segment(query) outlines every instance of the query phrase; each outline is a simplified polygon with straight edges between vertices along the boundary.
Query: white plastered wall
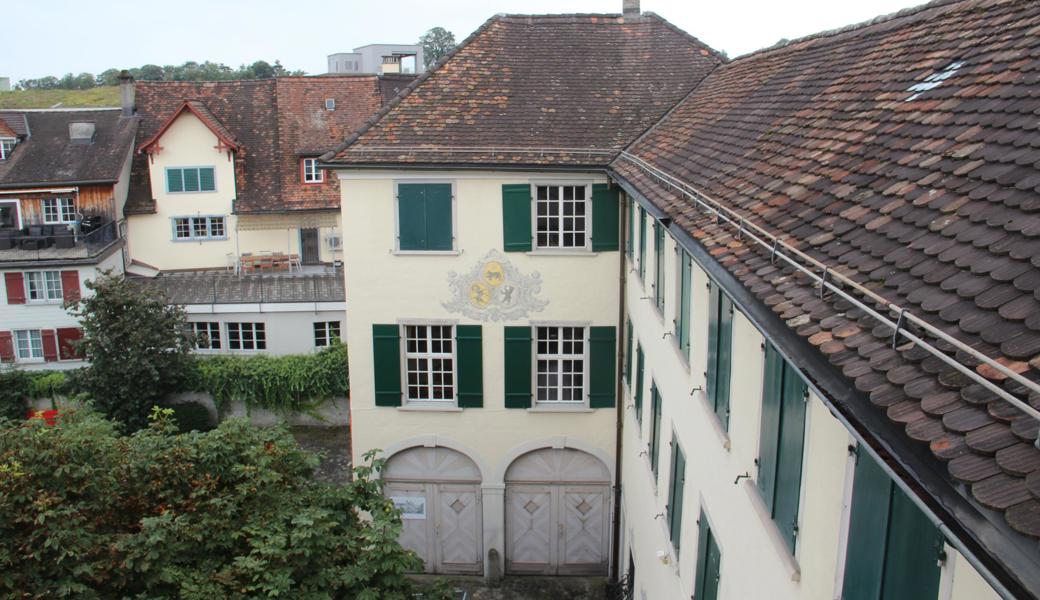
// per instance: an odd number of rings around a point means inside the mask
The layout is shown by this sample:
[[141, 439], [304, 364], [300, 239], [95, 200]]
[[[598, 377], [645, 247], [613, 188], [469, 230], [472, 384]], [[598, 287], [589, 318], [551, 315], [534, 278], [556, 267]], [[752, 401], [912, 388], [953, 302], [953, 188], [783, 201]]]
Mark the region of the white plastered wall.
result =
[[[287, 303], [270, 306], [276, 310], [260, 311], [261, 305], [193, 305], [186, 307], [189, 322], [219, 322], [221, 329], [221, 350], [200, 350], [199, 354], [234, 354], [239, 355], [262, 354], [274, 355], [297, 354], [306, 354], [319, 350], [315, 345], [313, 326], [315, 322], [339, 321], [342, 329], [345, 319], [344, 310], [313, 310], [313, 303]], [[264, 323], [267, 350], [263, 351], [233, 351], [228, 349], [225, 324], [229, 322], [245, 322]]]
[[[458, 313], [449, 312], [442, 304], [453, 299], [448, 273], [469, 273], [491, 249], [503, 251], [502, 184], [529, 182], [533, 178], [525, 174], [456, 172], [420, 173], [370, 173], [351, 171], [341, 173], [346, 286], [351, 315], [347, 322], [347, 335], [351, 340], [350, 365], [354, 460], [375, 447], [390, 452], [416, 445], [444, 445], [461, 451], [482, 466], [484, 503], [484, 556], [493, 547], [503, 554], [503, 477], [508, 463], [524, 452], [544, 447], [571, 447], [597, 455], [613, 471], [615, 409], [600, 409], [566, 413], [504, 408], [504, 326], [529, 324], [533, 321], [561, 321], [607, 326], [617, 325], [619, 253], [611, 252], [548, 256], [518, 252], [505, 253], [505, 259], [525, 275], [540, 274], [542, 284], [537, 297], [549, 301], [545, 309], [520, 320], [483, 322], [483, 408], [446, 412], [419, 411], [374, 405], [373, 386], [372, 323], [394, 324], [403, 319], [435, 319], [462, 324], [478, 323]], [[395, 181], [408, 179], [451, 182], [455, 185], [457, 255], [395, 255]], [[536, 180], [606, 183], [603, 175], [537, 175]]]

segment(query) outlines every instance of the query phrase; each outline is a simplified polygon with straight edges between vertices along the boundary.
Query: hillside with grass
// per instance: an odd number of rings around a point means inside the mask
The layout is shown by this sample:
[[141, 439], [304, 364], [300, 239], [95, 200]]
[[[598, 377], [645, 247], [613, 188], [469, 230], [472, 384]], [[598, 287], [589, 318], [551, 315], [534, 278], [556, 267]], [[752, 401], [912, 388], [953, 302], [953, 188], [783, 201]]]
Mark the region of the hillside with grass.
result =
[[116, 107], [120, 105], [120, 96], [118, 86], [102, 86], [81, 90], [57, 89], [37, 89], [0, 92], [0, 109], [47, 108], [76, 108], [99, 107]]

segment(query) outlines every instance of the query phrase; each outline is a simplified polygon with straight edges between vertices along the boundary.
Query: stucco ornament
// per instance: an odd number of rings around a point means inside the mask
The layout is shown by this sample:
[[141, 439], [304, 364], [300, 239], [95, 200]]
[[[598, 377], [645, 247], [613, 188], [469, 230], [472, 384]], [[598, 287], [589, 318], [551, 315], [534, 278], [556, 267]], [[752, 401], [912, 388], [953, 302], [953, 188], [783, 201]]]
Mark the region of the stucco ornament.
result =
[[541, 275], [537, 272], [525, 275], [515, 268], [501, 252], [491, 249], [468, 273], [460, 274], [453, 271], [448, 273], [448, 280], [453, 296], [452, 300], [442, 304], [446, 310], [460, 313], [470, 318], [484, 322], [520, 319], [533, 312], [540, 312], [549, 302], [536, 297], [541, 288]]

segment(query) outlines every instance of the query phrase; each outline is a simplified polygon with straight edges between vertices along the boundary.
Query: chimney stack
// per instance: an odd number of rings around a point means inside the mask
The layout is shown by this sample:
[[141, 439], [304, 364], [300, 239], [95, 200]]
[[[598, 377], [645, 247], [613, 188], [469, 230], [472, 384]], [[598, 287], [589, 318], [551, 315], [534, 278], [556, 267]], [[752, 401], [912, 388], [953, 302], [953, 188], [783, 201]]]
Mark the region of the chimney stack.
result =
[[119, 81], [121, 100], [122, 116], [127, 117], [133, 116], [135, 109], [135, 96], [134, 79], [126, 69], [120, 72]]
[[641, 11], [640, 10], [640, 0], [623, 0], [623, 16], [639, 16]]

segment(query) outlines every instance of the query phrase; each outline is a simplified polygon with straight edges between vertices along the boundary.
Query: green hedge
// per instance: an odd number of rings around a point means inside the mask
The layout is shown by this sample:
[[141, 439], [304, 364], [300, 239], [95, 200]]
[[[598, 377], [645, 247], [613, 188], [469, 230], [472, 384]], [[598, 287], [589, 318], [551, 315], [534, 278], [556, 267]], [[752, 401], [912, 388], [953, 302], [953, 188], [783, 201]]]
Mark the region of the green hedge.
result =
[[[348, 396], [347, 347], [338, 341], [316, 354], [276, 356], [204, 356], [196, 358], [189, 388], [182, 392], [204, 392], [211, 395], [219, 411], [223, 412], [231, 401], [240, 400], [249, 408], [260, 408], [283, 412], [305, 412], [334, 398]], [[68, 371], [28, 371], [9, 369], [0, 371], [0, 418], [21, 419], [28, 412], [28, 399], [43, 399], [72, 395], [79, 387], [76, 382], [80, 369]]]
[[249, 408], [261, 408], [284, 412], [304, 412], [336, 397], [346, 396], [349, 390], [346, 346], [337, 342], [315, 354], [272, 357], [261, 355], [247, 357], [235, 356], [200, 357], [196, 361], [195, 391], [210, 394], [219, 411], [223, 412], [231, 401], [240, 400]]

